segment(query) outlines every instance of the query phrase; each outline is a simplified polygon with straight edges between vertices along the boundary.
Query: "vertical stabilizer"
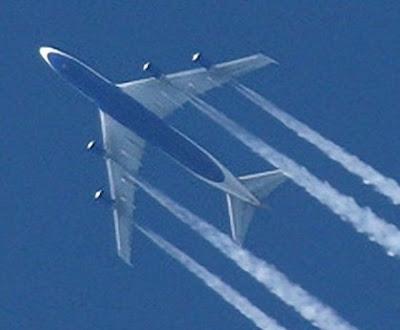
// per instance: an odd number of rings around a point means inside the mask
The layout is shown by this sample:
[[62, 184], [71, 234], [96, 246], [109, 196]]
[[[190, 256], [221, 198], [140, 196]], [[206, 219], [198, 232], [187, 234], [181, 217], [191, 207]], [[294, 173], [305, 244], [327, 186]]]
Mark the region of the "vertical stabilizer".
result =
[[[227, 200], [230, 222], [232, 238], [239, 244], [242, 244], [245, 238], [250, 222], [253, 217], [255, 210], [254, 206], [234, 196], [227, 194]], [[261, 201], [268, 197], [278, 186], [286, 180], [286, 176], [279, 170], [265, 172], [243, 176], [238, 178], [241, 183], [253, 194]]]

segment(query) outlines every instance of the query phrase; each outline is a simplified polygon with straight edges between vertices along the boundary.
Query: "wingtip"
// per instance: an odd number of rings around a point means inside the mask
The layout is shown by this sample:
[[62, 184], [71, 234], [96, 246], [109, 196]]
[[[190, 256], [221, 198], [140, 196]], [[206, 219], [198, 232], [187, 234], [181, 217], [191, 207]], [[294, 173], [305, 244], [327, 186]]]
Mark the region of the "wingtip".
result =
[[131, 258], [131, 254], [129, 253], [127, 253], [121, 250], [118, 250], [117, 252], [120, 259], [126, 264], [131, 267], [133, 267], [133, 264]]
[[124, 261], [124, 263], [130, 267], [133, 267], [133, 264], [130, 258], [130, 255], [129, 257], [121, 256], [122, 255], [118, 256]]
[[243, 247], [243, 243], [244, 239], [243, 237], [241, 238], [238, 237], [235, 232], [232, 232], [231, 237], [232, 241], [237, 245], [240, 247]]
[[263, 56], [268, 63], [269, 64], [280, 65], [280, 63], [276, 60], [266, 55], [262, 52], [258, 53]]

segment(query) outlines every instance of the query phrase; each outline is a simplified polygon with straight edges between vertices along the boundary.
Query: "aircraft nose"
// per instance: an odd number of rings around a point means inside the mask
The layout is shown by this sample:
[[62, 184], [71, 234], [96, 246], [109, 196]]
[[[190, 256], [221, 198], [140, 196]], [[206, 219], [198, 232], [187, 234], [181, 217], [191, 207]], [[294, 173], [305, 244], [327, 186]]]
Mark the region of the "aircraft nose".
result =
[[51, 47], [43, 46], [45, 47], [40, 47], [39, 52], [41, 56], [47, 63], [50, 66], [56, 71], [62, 71], [66, 66], [69, 56], [57, 49]]
[[50, 47], [44, 46], [39, 48], [39, 52], [42, 58], [50, 65], [48, 57], [49, 55], [50, 54], [55, 52], [55, 49]]

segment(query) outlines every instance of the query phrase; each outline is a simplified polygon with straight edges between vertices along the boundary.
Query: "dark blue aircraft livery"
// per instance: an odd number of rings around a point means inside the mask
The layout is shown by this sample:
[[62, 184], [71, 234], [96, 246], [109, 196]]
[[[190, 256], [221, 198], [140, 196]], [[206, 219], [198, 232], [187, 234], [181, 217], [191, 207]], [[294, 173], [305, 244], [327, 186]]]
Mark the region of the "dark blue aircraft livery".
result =
[[[99, 148], [95, 141], [90, 141], [86, 149], [100, 151], [106, 160], [115, 227], [118, 254], [126, 263], [131, 264], [131, 254], [135, 183], [131, 178], [136, 176], [141, 166], [141, 162], [146, 142], [158, 148], [195, 176], [226, 193], [233, 239], [242, 244], [250, 221], [254, 212], [254, 206], [261, 205], [260, 200], [268, 195], [281, 183], [285, 180], [285, 176], [278, 170], [237, 178], [210, 153], [173, 127], [165, 122], [166, 117], [191, 102], [191, 98], [230, 81], [243, 74], [275, 62], [264, 55], [258, 54], [237, 60], [214, 65], [210, 65], [208, 61], [202, 60], [199, 52], [194, 54], [192, 60], [205, 64], [201, 68], [165, 75], [156, 69], [151, 70], [151, 63], [146, 63], [143, 68], [154, 73], [154, 77], [121, 84], [114, 84], [77, 59], [57, 49], [49, 47], [40, 47], [40, 54], [50, 67], [92, 101], [100, 110], [103, 140], [103, 148]], [[96, 200], [103, 197], [103, 190], [98, 190], [95, 195]]]

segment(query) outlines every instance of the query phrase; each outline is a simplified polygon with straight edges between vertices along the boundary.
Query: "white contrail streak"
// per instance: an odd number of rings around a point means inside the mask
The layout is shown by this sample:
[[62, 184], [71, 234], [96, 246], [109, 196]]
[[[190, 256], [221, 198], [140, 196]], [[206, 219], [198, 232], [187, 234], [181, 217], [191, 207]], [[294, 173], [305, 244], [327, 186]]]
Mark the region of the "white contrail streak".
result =
[[273, 266], [255, 256], [232, 241], [229, 236], [219, 231], [219, 230], [174, 201], [160, 191], [140, 179], [128, 176], [129, 178], [180, 220], [210, 243], [239, 267], [250, 275], [260, 283], [268, 290], [282, 300], [283, 302], [292, 307], [304, 318], [320, 329], [333, 330], [352, 330], [357, 329], [341, 318], [333, 309], [327, 306], [314, 297], [298, 285], [293, 283], [282, 273]]
[[317, 132], [313, 130], [290, 115], [284, 112], [259, 94], [245, 86], [239, 83], [233, 83], [234, 88], [241, 94], [278, 120], [288, 128], [295, 132], [299, 136], [318, 148], [331, 159], [342, 165], [347, 171], [360, 177], [365, 184], [374, 186], [377, 191], [391, 200], [396, 205], [400, 205], [400, 186], [394, 179], [386, 177], [380, 173], [378, 171], [355, 156], [350, 154], [345, 150], [331, 141], [322, 136]]
[[299, 165], [291, 159], [276, 150], [234, 122], [223, 114], [207, 103], [193, 95], [190, 101], [195, 107], [230, 133], [262, 158], [281, 170], [297, 184], [305, 189], [308, 193], [330, 209], [334, 213], [338, 215], [343, 221], [352, 224], [355, 229], [360, 233], [366, 234], [370, 240], [379, 244], [386, 249], [388, 256], [400, 256], [400, 232], [396, 226], [388, 223], [379, 217], [369, 208], [363, 208], [359, 206], [353, 198], [340, 193], [327, 182], [322, 182], [305, 168]]
[[182, 265], [189, 271], [200, 279], [210, 288], [218, 294], [221, 298], [232, 306], [256, 325], [259, 329], [274, 330], [282, 330], [287, 329], [280, 325], [272, 318], [268, 316], [238, 292], [204, 267], [198, 263], [182, 251], [155, 233], [137, 226], [138, 229], [154, 243]]
[[386, 249], [389, 256], [400, 256], [400, 233], [396, 226], [388, 223], [379, 217], [368, 208], [363, 208], [359, 206], [353, 198], [340, 193], [327, 182], [323, 182], [309, 172], [306, 168], [299, 165], [291, 159], [276, 150], [257, 137], [246, 130], [218, 111], [212, 106], [198, 98], [193, 96], [190, 102], [199, 110], [213, 120], [257, 154], [276, 167], [280, 169], [297, 184], [305, 189], [310, 195], [314, 197], [336, 214], [344, 221], [352, 224], [356, 230], [360, 233], [366, 234], [370, 240], [379, 244]]

